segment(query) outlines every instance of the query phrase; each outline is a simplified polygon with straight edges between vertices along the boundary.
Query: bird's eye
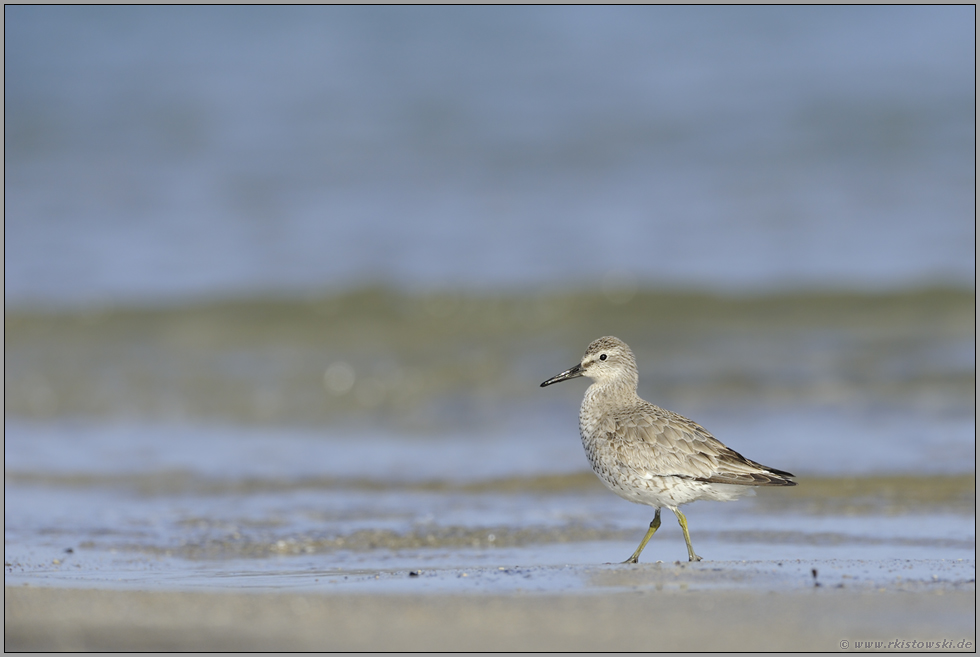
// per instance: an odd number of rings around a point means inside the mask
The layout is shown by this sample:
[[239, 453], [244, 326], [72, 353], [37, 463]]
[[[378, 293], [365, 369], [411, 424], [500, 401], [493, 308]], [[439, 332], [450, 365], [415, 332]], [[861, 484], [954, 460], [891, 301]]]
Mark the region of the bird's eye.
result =
[[601, 361], [605, 361], [607, 359], [607, 355], [605, 354], [601, 354], [599, 358]]

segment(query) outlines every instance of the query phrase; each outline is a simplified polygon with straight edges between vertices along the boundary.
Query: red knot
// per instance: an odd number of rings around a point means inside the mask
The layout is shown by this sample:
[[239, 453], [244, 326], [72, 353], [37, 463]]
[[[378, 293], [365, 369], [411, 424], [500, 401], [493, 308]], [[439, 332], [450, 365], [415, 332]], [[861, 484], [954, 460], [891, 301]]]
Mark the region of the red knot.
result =
[[585, 375], [594, 381], [586, 391], [581, 408], [579, 425], [582, 442], [594, 472], [608, 488], [626, 500], [654, 507], [656, 512], [647, 532], [636, 551], [623, 563], [637, 563], [642, 551], [660, 525], [660, 508], [666, 507], [673, 511], [683, 531], [690, 561], [701, 561], [692, 548], [686, 517], [678, 507], [699, 500], [729, 501], [750, 493], [755, 486], [793, 486], [792, 474], [757, 463], [729, 448], [692, 420], [649, 403], [637, 395], [638, 372], [635, 358], [628, 345], [614, 337], [603, 337], [592, 342], [579, 364], [542, 383], [542, 387]]

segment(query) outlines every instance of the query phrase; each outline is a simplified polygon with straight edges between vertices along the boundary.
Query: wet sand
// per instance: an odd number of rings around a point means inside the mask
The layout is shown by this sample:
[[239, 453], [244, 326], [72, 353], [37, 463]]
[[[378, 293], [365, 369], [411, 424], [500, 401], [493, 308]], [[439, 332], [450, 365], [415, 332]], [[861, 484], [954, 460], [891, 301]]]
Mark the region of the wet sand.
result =
[[[116, 494], [85, 495], [86, 488], [47, 489], [7, 483], [5, 562], [5, 646], [6, 650], [175, 651], [290, 650], [462, 651], [840, 650], [841, 642], [948, 641], [947, 646], [971, 651], [975, 643], [975, 535], [972, 475], [925, 479], [880, 477], [855, 481], [814, 479], [801, 493], [697, 510], [697, 546], [706, 559], [699, 563], [654, 559], [685, 554], [678, 526], [666, 526], [648, 549], [649, 559], [633, 567], [603, 562], [630, 554], [644, 528], [633, 520], [605, 529], [569, 521], [545, 523], [541, 516], [523, 517], [517, 506], [573, 510], [587, 517], [615, 518], [622, 505], [611, 496], [579, 492], [579, 476], [538, 480], [571, 493], [547, 496], [471, 493], [398, 490], [408, 503], [438, 511], [441, 522], [399, 524], [371, 509], [398, 512], [400, 502], [386, 490], [364, 499], [343, 488], [346, 513], [293, 520], [284, 511], [330, 507], [331, 496], [286, 497], [270, 507], [260, 495], [133, 496], [132, 507], [121, 507]], [[458, 524], [459, 517], [488, 514], [512, 524]], [[360, 523], [338, 538], [322, 528], [352, 517]], [[153, 525], [146, 519], [178, 506], [172, 520]], [[110, 502], [117, 516], [85, 514]], [[40, 523], [27, 517], [39, 509], [51, 517]]]
[[119, 591], [5, 586], [5, 649], [9, 651], [70, 650], [107, 651], [355, 650], [394, 651], [448, 650], [621, 651], [688, 650], [840, 650], [845, 640], [852, 651], [858, 641], [949, 641], [953, 649], [972, 650], [975, 645], [975, 595], [974, 591], [886, 592], [813, 588], [794, 592], [645, 590], [587, 595], [321, 595], [274, 593]]
[[975, 563], [971, 560], [832, 560], [720, 561], [562, 566], [436, 568], [419, 571], [397, 570], [310, 572], [292, 581], [282, 574], [263, 585], [262, 577], [215, 578], [203, 589], [164, 590], [105, 583], [99, 588], [65, 588], [61, 586], [13, 585], [17, 578], [9, 573], [5, 590], [5, 646], [7, 650], [226, 651], [236, 650], [401, 651], [487, 651], [820, 650], [856, 649], [858, 642], [948, 642], [945, 647], [970, 651], [975, 645]]

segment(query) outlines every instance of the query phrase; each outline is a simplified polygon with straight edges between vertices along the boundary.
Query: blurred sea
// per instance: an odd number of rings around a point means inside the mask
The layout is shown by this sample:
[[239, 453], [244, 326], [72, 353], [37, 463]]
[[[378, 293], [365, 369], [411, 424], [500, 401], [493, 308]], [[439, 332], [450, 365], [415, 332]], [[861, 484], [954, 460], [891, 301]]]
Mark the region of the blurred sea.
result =
[[[576, 431], [583, 382], [541, 391], [538, 383], [575, 363], [592, 338], [616, 334], [639, 356], [641, 396], [692, 418], [749, 458], [814, 479], [810, 491], [850, 490], [873, 501], [841, 506], [850, 514], [952, 513], [948, 539], [967, 549], [976, 535], [964, 496], [975, 470], [975, 7], [7, 7], [5, 11], [5, 551], [15, 565], [68, 542], [91, 553], [249, 555], [336, 552], [337, 545], [403, 548], [422, 534], [444, 548], [496, 536], [515, 545], [596, 539], [596, 532], [644, 528], [647, 512], [602, 491], [589, 474]], [[822, 492], [786, 512], [749, 500], [737, 506], [757, 524], [763, 510], [806, 538]], [[843, 530], [842, 546], [861, 544], [885, 525], [870, 522]], [[894, 502], [894, 477], [909, 477], [911, 490], [936, 493]], [[896, 559], [908, 545], [896, 539], [867, 554]], [[705, 509], [718, 537], [733, 520]], [[901, 538], [909, 523], [894, 520], [888, 531]], [[922, 543], [923, 554], [940, 555], [944, 545]], [[365, 543], [367, 530], [390, 532]]]
[[5, 8], [5, 306], [181, 302], [185, 299], [344, 289], [370, 283], [412, 288], [515, 289], [626, 284], [753, 292], [801, 287], [888, 288], [927, 284], [974, 285], [974, 7], [459, 7], [453, 8], [343, 7], [9, 7]]

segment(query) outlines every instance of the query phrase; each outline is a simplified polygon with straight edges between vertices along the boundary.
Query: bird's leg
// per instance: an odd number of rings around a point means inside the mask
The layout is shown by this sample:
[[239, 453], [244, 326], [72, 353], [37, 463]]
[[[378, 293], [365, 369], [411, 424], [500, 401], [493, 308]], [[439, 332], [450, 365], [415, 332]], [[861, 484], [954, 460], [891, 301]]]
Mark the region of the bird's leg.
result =
[[689, 556], [689, 561], [693, 562], [703, 560], [700, 556], [696, 555], [693, 549], [691, 542], [686, 518], [682, 512], [679, 509], [675, 508], [672, 510], [676, 516], [683, 532], [686, 543]]
[[654, 519], [651, 522], [648, 530], [637, 549], [630, 558], [622, 563], [630, 563], [634, 564], [638, 563], [638, 558], [648, 542], [654, 534], [661, 524], [660, 515], [660, 508], [657, 508]]

